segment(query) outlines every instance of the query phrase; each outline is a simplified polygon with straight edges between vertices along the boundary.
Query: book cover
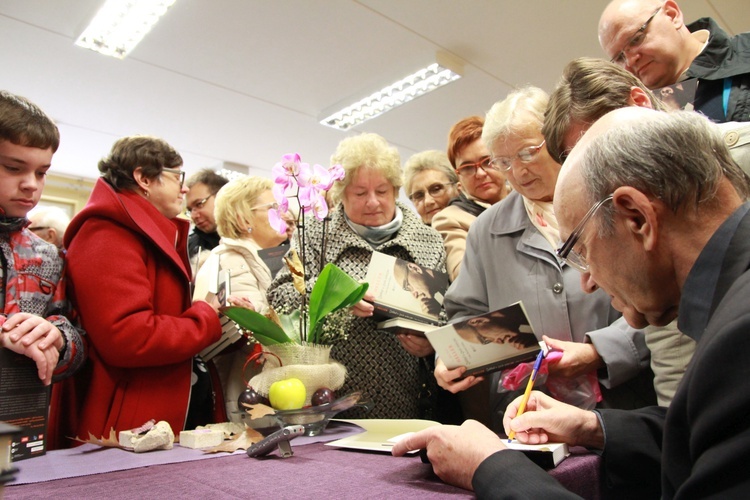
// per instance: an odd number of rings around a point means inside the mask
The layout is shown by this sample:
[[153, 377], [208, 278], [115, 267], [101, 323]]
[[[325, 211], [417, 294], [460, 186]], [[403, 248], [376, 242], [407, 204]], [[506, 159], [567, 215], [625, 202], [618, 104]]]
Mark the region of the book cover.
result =
[[[432, 420], [410, 419], [345, 419], [340, 421], [352, 423], [361, 427], [364, 432], [326, 443], [325, 446], [390, 453], [395, 443], [410, 434], [441, 424]], [[410, 455], [420, 450], [409, 451]]]
[[[202, 350], [199, 354], [204, 361], [208, 361], [238, 340], [242, 335], [237, 325], [228, 317], [221, 313], [219, 317], [222, 327], [222, 335], [219, 340]], [[229, 270], [222, 270], [217, 272], [216, 277], [216, 281], [208, 286], [209, 292], [206, 299], [211, 300], [214, 294], [221, 308], [229, 307], [228, 298], [231, 294], [231, 276]]]
[[518, 302], [507, 307], [439, 328], [425, 334], [438, 355], [450, 370], [464, 365], [468, 368], [464, 376], [479, 375], [508, 368], [527, 361], [534, 360], [541, 350], [541, 346], [535, 335], [521, 302]]
[[366, 277], [371, 292], [375, 297], [375, 313], [386, 318], [402, 317], [419, 322], [437, 324], [445, 293], [449, 284], [448, 274], [440, 272], [378, 252], [373, 252]]
[[260, 258], [266, 265], [269, 269], [272, 277], [275, 277], [277, 273], [281, 270], [284, 264], [283, 259], [284, 255], [289, 251], [290, 247], [288, 244], [283, 244], [279, 246], [258, 250], [258, 255]]
[[676, 110], [686, 110], [691, 111], [694, 109], [694, 105], [698, 82], [698, 78], [693, 78], [670, 85], [662, 87], [653, 91], [654, 95], [662, 102], [667, 109], [671, 111]]
[[46, 433], [50, 391], [48, 386], [44, 386], [38, 375], [38, 370], [34, 361], [27, 357], [4, 348], [0, 348], [0, 420], [7, 423], [21, 428], [21, 432], [12, 438], [10, 458], [13, 462], [46, 454]]

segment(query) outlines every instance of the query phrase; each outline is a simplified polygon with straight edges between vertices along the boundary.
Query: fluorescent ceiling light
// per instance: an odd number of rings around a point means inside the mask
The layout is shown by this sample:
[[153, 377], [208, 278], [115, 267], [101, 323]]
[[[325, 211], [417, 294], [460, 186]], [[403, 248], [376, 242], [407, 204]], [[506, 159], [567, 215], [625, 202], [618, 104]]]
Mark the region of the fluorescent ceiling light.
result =
[[334, 113], [321, 120], [321, 124], [344, 131], [382, 114], [392, 109], [460, 78], [462, 70], [460, 63], [445, 53], [438, 53], [436, 62], [374, 93], [369, 96]]
[[102, 54], [122, 59], [134, 48], [151, 29], [159, 19], [176, 0], [107, 0], [94, 18], [75, 43], [76, 45], [93, 50]]

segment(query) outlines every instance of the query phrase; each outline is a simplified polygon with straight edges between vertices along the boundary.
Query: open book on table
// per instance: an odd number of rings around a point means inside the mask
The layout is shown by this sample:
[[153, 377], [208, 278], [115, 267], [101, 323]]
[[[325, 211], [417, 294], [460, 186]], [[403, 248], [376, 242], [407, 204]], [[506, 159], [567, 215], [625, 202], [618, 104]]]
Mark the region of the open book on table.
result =
[[402, 331], [423, 335], [425, 331], [437, 328], [440, 322], [439, 317], [445, 294], [449, 284], [449, 279], [447, 274], [378, 252], [373, 252], [366, 277], [370, 291], [375, 297], [373, 304], [375, 308], [375, 314], [384, 319], [378, 324], [378, 328], [397, 332]]
[[537, 340], [521, 301], [504, 308], [474, 317], [430, 331], [425, 334], [436, 352], [448, 369], [452, 369], [462, 366], [468, 367], [464, 376], [479, 375], [515, 366], [523, 362], [534, 360], [544, 345]]
[[[324, 444], [328, 446], [358, 450], [383, 452], [390, 453], [395, 443], [413, 433], [441, 424], [432, 420], [410, 419], [350, 419], [342, 421], [351, 423], [363, 428], [363, 432]], [[509, 442], [505, 438], [503, 442], [508, 448], [524, 452], [531, 460], [544, 468], [551, 468], [556, 466], [569, 455], [568, 445], [563, 443], [549, 443], [537, 445], [530, 445], [522, 444], [515, 440]], [[413, 454], [421, 450], [413, 450], [408, 453]]]

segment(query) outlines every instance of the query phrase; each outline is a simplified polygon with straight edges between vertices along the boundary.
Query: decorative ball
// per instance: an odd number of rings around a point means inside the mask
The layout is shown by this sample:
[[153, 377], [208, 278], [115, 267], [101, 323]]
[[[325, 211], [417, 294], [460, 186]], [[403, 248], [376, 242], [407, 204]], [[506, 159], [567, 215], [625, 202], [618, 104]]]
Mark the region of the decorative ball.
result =
[[328, 388], [320, 388], [313, 393], [311, 400], [311, 404], [314, 406], [331, 403], [336, 399], [335, 392]]

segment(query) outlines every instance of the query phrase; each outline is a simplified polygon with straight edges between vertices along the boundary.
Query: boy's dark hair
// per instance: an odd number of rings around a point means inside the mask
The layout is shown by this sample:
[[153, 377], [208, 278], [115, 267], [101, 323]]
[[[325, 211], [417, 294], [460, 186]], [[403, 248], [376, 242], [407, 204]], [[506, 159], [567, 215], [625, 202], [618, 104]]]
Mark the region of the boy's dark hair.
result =
[[205, 184], [208, 188], [211, 194], [215, 195], [219, 190], [222, 187], [229, 182], [228, 179], [218, 174], [213, 170], [209, 168], [205, 168], [190, 176], [187, 181], [186, 184], [189, 189], [199, 183]]
[[0, 140], [5, 140], [17, 145], [45, 149], [51, 148], [53, 153], [58, 150], [60, 139], [59, 130], [51, 118], [38, 107], [27, 99], [4, 90], [0, 90]]

